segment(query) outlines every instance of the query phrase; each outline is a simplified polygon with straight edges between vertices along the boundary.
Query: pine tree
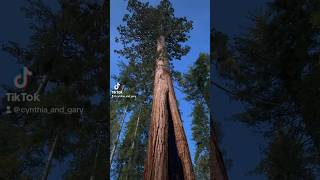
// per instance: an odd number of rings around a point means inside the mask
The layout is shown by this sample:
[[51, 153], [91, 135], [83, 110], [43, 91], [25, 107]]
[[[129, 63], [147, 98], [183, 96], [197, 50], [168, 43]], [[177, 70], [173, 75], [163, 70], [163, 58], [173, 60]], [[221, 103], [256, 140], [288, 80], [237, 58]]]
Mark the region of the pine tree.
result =
[[[72, 167], [84, 167], [80, 164], [89, 159], [90, 163], [84, 168], [88, 179], [93, 176], [97, 178], [106, 177], [107, 173], [107, 136], [106, 99], [102, 98], [93, 103], [92, 97], [106, 93], [105, 77], [106, 57], [106, 29], [103, 2], [63, 1], [58, 2], [58, 9], [53, 10], [40, 0], [30, 0], [28, 6], [23, 9], [31, 20], [32, 34], [28, 48], [22, 48], [16, 43], [10, 43], [3, 46], [4, 50], [16, 57], [19, 63], [29, 68], [34, 73], [28, 88], [23, 91], [27, 93], [40, 93], [40, 103], [21, 103], [20, 106], [29, 107], [41, 106], [48, 107], [83, 107], [85, 112], [81, 114], [66, 115], [62, 114], [33, 114], [25, 116], [19, 112], [6, 117], [7, 121], [11, 123], [26, 134], [27, 143], [19, 142], [18, 146], [25, 145], [23, 149], [14, 149], [14, 152], [19, 153], [18, 175], [17, 179], [25, 178], [34, 179], [47, 179], [52, 169], [53, 160], [63, 161], [67, 157], [74, 156]], [[9, 102], [4, 103], [8, 105], [14, 105]], [[92, 174], [101, 174], [98, 177]], [[81, 147], [75, 151], [75, 147]], [[95, 161], [99, 158], [99, 162]]]
[[[262, 125], [266, 125], [271, 128], [266, 129], [265, 136], [272, 137], [279, 133], [279, 129], [294, 129], [294, 134], [287, 135], [295, 137], [297, 133], [305, 140], [304, 148], [309, 149], [304, 152], [310, 154], [315, 160], [319, 160], [319, 129], [320, 125], [318, 109], [319, 105], [319, 93], [315, 91], [319, 88], [319, 52], [317, 39], [319, 31], [317, 16], [320, 6], [319, 1], [302, 1], [296, 0], [292, 1], [274, 0], [267, 7], [265, 12], [251, 16], [254, 23], [253, 27], [248, 29], [246, 34], [238, 36], [235, 40], [232, 49], [224, 48], [220, 49], [220, 61], [217, 61], [219, 67], [224, 69], [222, 76], [232, 97], [245, 103], [246, 111], [236, 116], [241, 121], [249, 125], [258, 127]], [[319, 166], [319, 161], [310, 161], [303, 166], [313, 166], [316, 170]], [[304, 151], [298, 151], [300, 154]]]
[[200, 103], [196, 103], [192, 113], [192, 119], [193, 117], [192, 126], [192, 132], [193, 138], [197, 144], [197, 147], [195, 155], [195, 169], [197, 179], [205, 179], [209, 180], [210, 178], [210, 138], [209, 113], [204, 104]]
[[210, 106], [210, 97], [209, 93], [210, 81], [210, 56], [206, 54], [200, 54], [193, 66], [189, 69], [188, 73], [179, 78], [182, 88], [183, 92], [187, 95], [186, 100], [193, 102], [194, 106], [192, 114], [192, 132], [193, 138], [196, 142], [197, 146], [195, 158], [195, 167], [196, 171], [197, 179], [227, 179], [227, 176], [224, 162], [222, 154], [218, 145], [218, 136], [216, 132], [217, 128], [217, 122], [213, 122], [213, 113], [209, 110]]
[[[124, 56], [131, 61], [156, 64], [156, 69], [153, 69], [154, 87], [153, 104], [148, 146], [147, 157], [144, 169], [144, 179], [165, 179], [173, 176], [182, 177], [186, 179], [194, 179], [191, 160], [178, 109], [172, 83], [170, 70], [172, 67], [171, 60], [175, 59], [179, 59], [188, 52], [189, 47], [182, 47], [181, 42], [185, 42], [188, 37], [186, 33], [192, 28], [192, 24], [184, 18], [178, 18], [174, 17], [174, 11], [169, 1], [165, 0], [161, 1], [159, 6], [153, 7], [146, 3], [142, 3], [135, 0], [128, 1], [128, 14], [124, 16], [125, 25], [119, 26], [120, 40], [125, 46], [124, 49], [118, 51], [119, 54]], [[157, 119], [157, 115], [156, 109], [162, 109], [165, 116], [161, 119]], [[159, 134], [155, 134], [157, 123], [164, 128], [160, 128]], [[159, 84], [158, 79], [160, 75], [166, 79]], [[176, 156], [180, 157], [181, 161], [172, 159]], [[157, 137], [162, 142], [155, 143]], [[160, 91], [162, 87], [167, 91]], [[152, 153], [153, 149], [158, 152]], [[166, 162], [169, 162], [169, 168]], [[159, 152], [163, 149], [163, 153]]]
[[271, 180], [281, 179], [286, 180], [300, 180], [298, 179], [312, 180], [316, 179], [312, 168], [308, 166], [310, 156], [306, 153], [306, 149], [303, 147], [303, 143], [302, 139], [293, 135], [287, 130], [281, 129], [278, 133], [273, 136], [266, 152], [266, 156], [260, 163], [255, 172], [258, 173], [264, 174]]
[[[211, 58], [210, 63], [212, 68], [211, 69], [211, 84], [212, 88], [214, 86], [223, 90], [231, 96], [234, 95], [229, 91], [227, 89], [216, 83], [216, 75], [223, 77], [231, 75], [237, 75], [237, 68], [235, 68], [234, 63], [228, 48], [228, 37], [222, 33], [212, 29], [210, 36], [210, 41], [212, 45], [211, 52]], [[218, 133], [219, 129], [217, 128], [218, 124], [216, 120], [212, 111], [214, 111], [214, 107], [211, 107], [210, 125], [211, 145], [211, 160], [210, 158], [211, 166], [211, 177], [218, 179], [228, 179], [228, 176], [223, 155], [219, 147], [219, 137]], [[212, 95], [212, 99], [214, 99], [215, 95]], [[223, 61], [223, 63], [219, 62]]]
[[210, 150], [210, 130], [209, 119], [210, 115], [209, 110], [210, 97], [209, 96], [210, 74], [210, 60], [208, 55], [204, 54], [200, 54], [194, 65], [189, 68], [188, 72], [179, 78], [179, 83], [183, 91], [186, 95], [186, 100], [193, 102], [193, 112], [191, 113], [192, 119], [192, 136], [197, 145], [196, 148], [195, 159], [194, 157], [196, 179], [210, 179], [210, 168], [209, 164]]
[[[119, 142], [119, 147], [115, 153], [115, 160], [112, 169], [112, 177], [119, 179], [126, 179], [132, 177], [139, 179], [143, 179], [143, 171], [144, 157], [146, 156], [147, 138], [147, 133], [150, 121], [151, 110], [150, 112], [151, 101], [152, 81], [150, 78], [152, 76], [151, 71], [153, 67], [151, 63], [139, 63], [132, 61], [129, 63], [119, 62], [120, 74], [113, 77], [116, 82], [120, 82], [124, 85], [124, 94], [136, 95], [136, 99], [114, 99], [114, 101], [123, 105], [116, 107], [117, 111], [124, 109], [125, 104], [129, 106], [128, 114], [131, 114], [126, 125], [122, 131], [124, 137]], [[111, 119], [112, 123], [115, 120]]]
[[150, 121], [150, 108], [145, 107], [138, 110], [131, 113], [133, 113], [131, 117], [128, 122], [125, 136], [121, 145], [119, 148], [119, 156], [117, 162], [117, 167], [118, 171], [117, 172], [118, 176], [117, 179], [143, 179], [143, 172], [144, 168], [143, 167], [147, 144], [147, 122]]

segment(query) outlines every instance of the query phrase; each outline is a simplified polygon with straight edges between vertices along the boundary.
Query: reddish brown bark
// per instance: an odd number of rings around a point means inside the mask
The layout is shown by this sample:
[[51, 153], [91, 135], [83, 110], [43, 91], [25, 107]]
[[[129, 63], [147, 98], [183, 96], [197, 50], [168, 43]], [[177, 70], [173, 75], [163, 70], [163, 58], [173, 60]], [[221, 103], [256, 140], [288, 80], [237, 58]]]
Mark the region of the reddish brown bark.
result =
[[211, 155], [210, 159], [211, 179], [214, 180], [228, 180], [228, 178], [224, 162], [222, 154], [219, 148], [216, 136], [215, 128], [214, 127], [214, 123], [212, 117], [211, 118], [210, 126], [211, 132], [210, 130], [211, 136]]
[[165, 41], [163, 36], [161, 36], [158, 41], [157, 51], [159, 55], [158, 59], [156, 61], [156, 66], [154, 82], [153, 99], [151, 122], [149, 133], [147, 156], [144, 168], [144, 180], [168, 180], [175, 179], [195, 180], [188, 146], [181, 119], [177, 104], [169, 69], [168, 61], [166, 57], [165, 48]]
[[174, 131], [176, 146], [177, 146], [178, 156], [181, 161], [183, 170], [184, 179], [187, 180], [195, 179], [192, 164], [191, 158], [187, 141], [182, 123], [182, 122], [176, 99], [172, 81], [173, 80], [169, 79], [169, 104], [172, 117], [172, 119]]

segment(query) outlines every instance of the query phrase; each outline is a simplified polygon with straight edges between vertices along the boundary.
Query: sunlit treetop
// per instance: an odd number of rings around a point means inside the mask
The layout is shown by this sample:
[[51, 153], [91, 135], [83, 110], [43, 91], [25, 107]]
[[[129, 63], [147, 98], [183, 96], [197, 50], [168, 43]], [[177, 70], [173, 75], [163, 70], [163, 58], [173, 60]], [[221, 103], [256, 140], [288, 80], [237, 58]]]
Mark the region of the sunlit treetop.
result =
[[123, 48], [116, 51], [118, 54], [123, 56], [129, 60], [140, 61], [153, 60], [157, 57], [156, 48], [157, 39], [161, 36], [165, 36], [167, 54], [169, 60], [175, 59], [180, 60], [182, 56], [186, 55], [189, 51], [190, 47], [183, 44], [185, 42], [189, 39], [189, 33], [192, 28], [192, 21], [188, 21], [186, 17], [175, 17], [173, 7], [169, 0], [162, 0], [159, 5], [153, 6], [148, 3], [141, 2], [138, 0], [128, 0], [128, 5], [127, 7], [128, 13], [124, 15], [122, 24], [118, 27], [119, 35], [116, 39], [116, 42], [120, 42], [123, 44]]

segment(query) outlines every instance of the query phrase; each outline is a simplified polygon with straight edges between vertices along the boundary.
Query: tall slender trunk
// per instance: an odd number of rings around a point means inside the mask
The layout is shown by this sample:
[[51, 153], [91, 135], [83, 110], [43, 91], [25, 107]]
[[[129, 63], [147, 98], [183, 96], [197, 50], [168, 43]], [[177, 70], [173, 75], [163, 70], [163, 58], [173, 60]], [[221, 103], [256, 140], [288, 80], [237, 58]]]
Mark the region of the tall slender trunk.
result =
[[42, 180], [47, 180], [49, 173], [50, 168], [52, 163], [53, 157], [54, 151], [55, 153], [56, 146], [59, 136], [59, 132], [57, 132], [54, 139], [50, 149], [49, 154], [47, 161], [45, 165], [45, 168], [43, 173]]
[[100, 142], [98, 142], [96, 149], [96, 151], [93, 165], [91, 174], [90, 179], [91, 180], [95, 180], [96, 169], [97, 165], [98, 158], [100, 146]]
[[117, 138], [114, 144], [113, 148], [111, 152], [110, 159], [110, 165], [112, 165], [113, 158], [118, 144], [121, 132], [123, 128], [124, 122], [124, 121], [126, 117], [128, 106], [128, 104], [125, 109], [124, 113], [122, 117], [121, 126], [117, 136]]
[[[42, 180], [47, 180], [53, 157], [53, 156], [56, 146], [59, 136], [59, 130], [58, 130], [55, 135], [53, 142], [50, 149], [47, 161], [45, 165], [45, 168], [43, 173]], [[46, 74], [41, 80], [40, 84], [37, 89], [35, 93], [36, 94], [42, 94], [42, 93], [47, 85], [48, 81], [48, 77]]]
[[45, 74], [41, 80], [40, 84], [36, 91], [36, 94], [42, 94], [42, 93], [45, 89], [46, 86], [48, 82], [48, 76], [46, 75]]
[[[137, 135], [138, 125], [139, 127], [140, 117], [141, 110], [140, 108], [136, 124], [133, 138], [132, 143], [130, 148], [132, 152], [132, 156], [129, 157], [129, 160], [127, 166], [129, 170], [132, 166], [132, 162], [135, 160], [134, 156], [135, 158], [135, 153], [132, 151], [134, 151], [135, 141]], [[129, 178], [129, 175], [131, 174], [127, 173], [125, 179], [126, 180], [130, 179]]]
[[195, 179], [193, 171], [191, 159], [187, 142], [177, 104], [173, 87], [173, 83], [170, 75], [169, 64], [167, 57], [166, 58], [165, 40], [162, 35], [157, 42], [157, 52], [159, 55], [156, 61], [156, 65], [154, 83], [152, 113], [149, 135], [147, 153], [144, 169], [144, 180], [163, 180], [176, 179], [193, 180]]
[[139, 114], [137, 120], [135, 129], [132, 143], [131, 148], [132, 150], [134, 147], [135, 143], [135, 139], [137, 135], [137, 132], [140, 120], [140, 115], [141, 111], [140, 109]]
[[210, 128], [211, 142], [210, 161], [210, 165], [211, 175], [210, 175], [212, 180], [228, 180], [228, 177], [224, 162], [222, 154], [219, 148], [216, 136], [216, 132], [214, 126], [215, 126], [214, 121], [212, 116], [211, 114], [210, 121]]

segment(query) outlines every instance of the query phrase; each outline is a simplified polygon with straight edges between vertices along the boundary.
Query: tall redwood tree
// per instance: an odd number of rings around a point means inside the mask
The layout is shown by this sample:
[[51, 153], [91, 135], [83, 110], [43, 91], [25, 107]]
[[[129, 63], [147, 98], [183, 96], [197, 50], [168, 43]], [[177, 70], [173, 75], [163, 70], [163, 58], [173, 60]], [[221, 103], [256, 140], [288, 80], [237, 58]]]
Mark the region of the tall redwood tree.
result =
[[[128, 59], [130, 63], [134, 63], [141, 67], [141, 71], [150, 71], [153, 76], [149, 77], [154, 80], [153, 91], [153, 100], [151, 120], [149, 132], [147, 154], [144, 169], [144, 179], [149, 180], [182, 179], [191, 180], [195, 179], [188, 146], [181, 119], [174, 91], [172, 77], [175, 73], [171, 62], [173, 59], [180, 60], [182, 56], [186, 55], [190, 48], [181, 44], [189, 39], [188, 33], [192, 28], [192, 22], [188, 21], [185, 17], [179, 18], [174, 16], [174, 10], [169, 0], [162, 0], [158, 6], [152, 6], [147, 3], [143, 3], [137, 0], [129, 0], [127, 9], [130, 12], [123, 17], [124, 24], [118, 27], [120, 35], [118, 39], [125, 47], [117, 52]], [[150, 69], [149, 63], [156, 65]]]

